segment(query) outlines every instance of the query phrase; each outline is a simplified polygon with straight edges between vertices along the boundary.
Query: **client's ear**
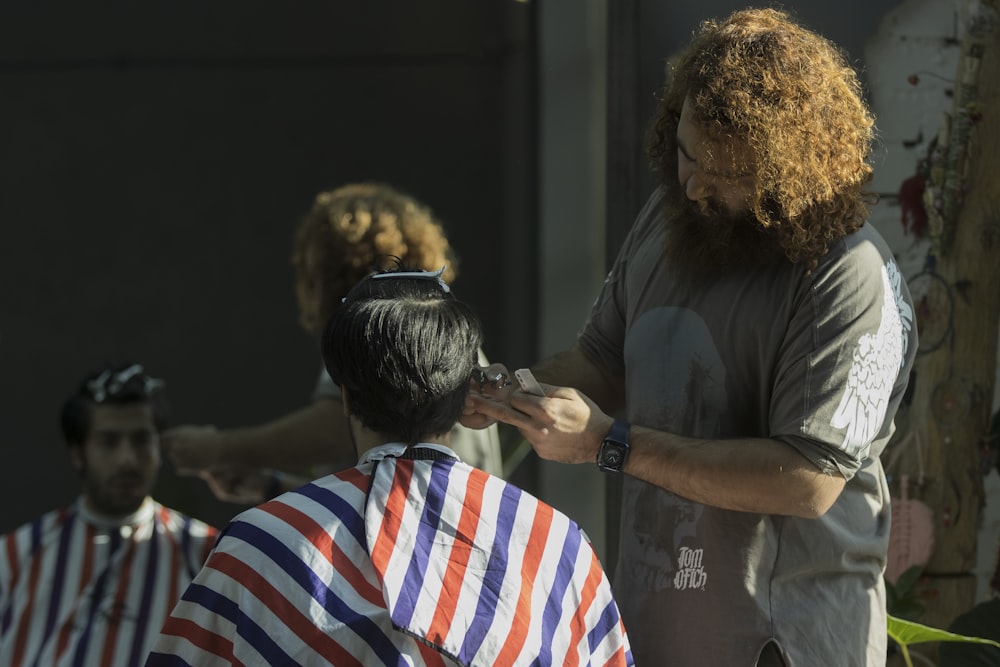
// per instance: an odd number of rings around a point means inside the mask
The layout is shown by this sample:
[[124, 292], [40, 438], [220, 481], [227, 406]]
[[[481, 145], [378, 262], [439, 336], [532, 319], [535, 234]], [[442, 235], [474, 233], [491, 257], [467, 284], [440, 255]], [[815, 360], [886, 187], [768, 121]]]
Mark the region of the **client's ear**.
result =
[[344, 415], [349, 418], [351, 417], [350, 400], [349, 393], [345, 387], [341, 386], [341, 390], [342, 400], [344, 411]]

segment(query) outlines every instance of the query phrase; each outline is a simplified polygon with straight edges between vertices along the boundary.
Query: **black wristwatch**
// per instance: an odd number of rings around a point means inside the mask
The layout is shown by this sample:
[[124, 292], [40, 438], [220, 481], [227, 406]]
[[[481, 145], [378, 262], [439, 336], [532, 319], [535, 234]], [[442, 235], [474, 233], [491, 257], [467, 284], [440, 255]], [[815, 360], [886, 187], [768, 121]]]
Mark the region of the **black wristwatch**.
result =
[[616, 419], [602, 443], [599, 449], [596, 462], [599, 469], [606, 472], [621, 473], [625, 464], [629, 450], [629, 444], [628, 440], [630, 429], [630, 424], [624, 420]]

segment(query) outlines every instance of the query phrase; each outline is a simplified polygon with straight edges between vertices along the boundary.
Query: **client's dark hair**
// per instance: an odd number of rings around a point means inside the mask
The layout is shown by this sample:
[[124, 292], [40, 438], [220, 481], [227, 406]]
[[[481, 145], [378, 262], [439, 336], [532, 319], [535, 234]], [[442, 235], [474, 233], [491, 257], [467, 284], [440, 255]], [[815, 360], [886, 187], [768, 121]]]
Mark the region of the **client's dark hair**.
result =
[[60, 413], [60, 423], [66, 443], [71, 446], [80, 445], [87, 437], [90, 431], [92, 409], [95, 404], [108, 405], [121, 405], [137, 403], [149, 403], [152, 407], [154, 422], [157, 431], [162, 431], [168, 424], [168, 406], [163, 391], [164, 381], [145, 374], [143, 366], [133, 363], [109, 364], [85, 377], [75, 392], [65, 402]]
[[402, 267], [367, 276], [350, 290], [340, 307], [332, 314], [322, 337], [323, 358], [331, 378], [347, 392], [351, 411], [367, 429], [400, 438], [404, 444], [414, 444], [432, 435], [447, 433], [460, 418], [482, 340], [481, 324], [471, 309], [453, 295], [438, 273], [411, 270]]

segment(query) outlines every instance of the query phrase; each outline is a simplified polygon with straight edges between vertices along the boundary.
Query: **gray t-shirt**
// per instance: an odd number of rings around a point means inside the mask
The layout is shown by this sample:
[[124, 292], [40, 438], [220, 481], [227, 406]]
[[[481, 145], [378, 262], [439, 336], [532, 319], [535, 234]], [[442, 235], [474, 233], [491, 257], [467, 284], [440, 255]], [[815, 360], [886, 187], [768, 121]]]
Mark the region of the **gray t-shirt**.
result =
[[752, 665], [764, 643], [775, 638], [794, 665], [884, 665], [886, 644], [883, 572], [889, 532], [889, 495], [879, 455], [893, 432], [892, 420], [905, 389], [916, 346], [912, 303], [889, 248], [870, 224], [835, 244], [811, 274], [791, 263], [723, 276], [688, 290], [672, 281], [664, 251], [666, 227], [662, 188], [652, 196], [633, 227], [579, 338], [586, 352], [625, 381], [628, 419], [635, 424], [699, 438], [769, 437], [788, 443], [822, 470], [840, 472], [848, 481], [842, 495], [826, 515], [814, 520], [724, 510], [695, 503], [627, 475], [624, 481], [620, 551], [614, 587], [639, 665]]
[[[481, 429], [469, 429], [457, 424], [452, 430], [450, 446], [464, 462], [498, 477], [503, 477], [503, 470], [501, 450], [498, 430], [496, 425]], [[330, 399], [340, 401], [341, 392], [324, 367], [320, 373], [313, 395], [313, 399]], [[485, 366], [488, 362], [485, 357], [480, 350], [480, 364]], [[353, 465], [352, 461], [347, 465]]]

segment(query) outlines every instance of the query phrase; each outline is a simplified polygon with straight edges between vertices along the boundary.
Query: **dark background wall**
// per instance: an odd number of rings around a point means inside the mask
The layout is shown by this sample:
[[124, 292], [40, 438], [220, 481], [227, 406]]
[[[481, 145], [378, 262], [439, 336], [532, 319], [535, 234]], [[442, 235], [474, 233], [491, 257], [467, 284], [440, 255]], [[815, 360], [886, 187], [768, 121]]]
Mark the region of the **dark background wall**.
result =
[[[298, 328], [290, 256], [292, 230], [318, 190], [357, 180], [387, 181], [428, 203], [444, 222], [461, 260], [456, 291], [479, 310], [488, 328], [487, 353], [496, 358], [531, 358], [535, 339], [530, 328], [516, 325], [532, 307], [531, 269], [499, 275], [502, 257], [534, 252], [533, 6], [508, 0], [449, 0], [280, 3], [184, 0], [170, 3], [6, 3], [0, 10], [0, 445], [4, 465], [0, 494], [0, 533], [75, 497], [79, 488], [57, 429], [60, 403], [85, 373], [107, 360], [135, 359], [166, 380], [175, 422], [243, 426], [274, 418], [307, 402], [320, 363], [314, 341]], [[236, 506], [214, 503], [201, 481], [175, 478], [166, 464], [157, 495], [162, 501], [217, 523], [228, 519]]]
[[[119, 0], [83, 4], [56, 0], [45, 4], [5, 3], [0, 9], [0, 451], [6, 465], [0, 485], [0, 533], [75, 496], [79, 488], [56, 427], [59, 404], [83, 374], [107, 359], [134, 358], [167, 380], [175, 422], [241, 426], [271, 419], [306, 402], [319, 364], [314, 342], [297, 327], [290, 254], [292, 231], [318, 190], [354, 180], [388, 181], [429, 203], [443, 220], [462, 260], [456, 290], [478, 309], [487, 326], [489, 356], [519, 364], [537, 359], [539, 336], [570, 340], [566, 323], [539, 319], [538, 293], [547, 290], [546, 302], [583, 304], [567, 320], [575, 331], [596, 289], [563, 279], [539, 288], [537, 265], [578, 267], [576, 240], [582, 226], [565, 195], [595, 196], [593, 184], [575, 182], [582, 147], [608, 131], [611, 172], [608, 190], [608, 253], [613, 253], [653, 184], [641, 151], [641, 138], [662, 82], [663, 60], [684, 42], [700, 19], [726, 14], [744, 3], [719, 0], [692, 5], [658, 0], [557, 1], [544, 4], [550, 28], [535, 34], [540, 3], [509, 0], [368, 0], [362, 3], [245, 1], [126, 3]], [[608, 100], [629, 99], [627, 123], [614, 107], [582, 124], [578, 142], [566, 133], [586, 114], [587, 90], [567, 102], [563, 88], [548, 91], [559, 99], [558, 134], [537, 129], [536, 68], [536, 43], [579, 54], [579, 67], [594, 68], [584, 30], [574, 28], [584, 11], [587, 21], [608, 22]], [[823, 3], [800, 0], [784, 4], [807, 23], [841, 44], [862, 67], [864, 43], [894, 1]], [[238, 507], [216, 503], [198, 480], [177, 479], [166, 465], [157, 495], [165, 502], [219, 523]], [[573, 248], [563, 260], [538, 254], [539, 236], [545, 229], [557, 247]], [[539, 185], [538, 151], [546, 153], [547, 185]], [[575, 180], [561, 190], [551, 182], [559, 174]], [[545, 498], [560, 482], [542, 481]]]

